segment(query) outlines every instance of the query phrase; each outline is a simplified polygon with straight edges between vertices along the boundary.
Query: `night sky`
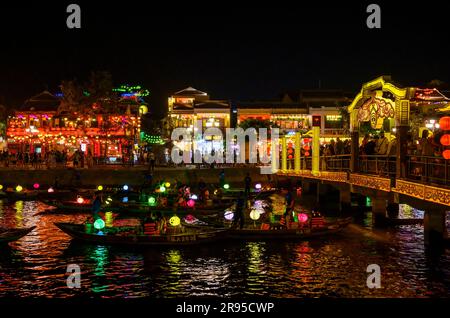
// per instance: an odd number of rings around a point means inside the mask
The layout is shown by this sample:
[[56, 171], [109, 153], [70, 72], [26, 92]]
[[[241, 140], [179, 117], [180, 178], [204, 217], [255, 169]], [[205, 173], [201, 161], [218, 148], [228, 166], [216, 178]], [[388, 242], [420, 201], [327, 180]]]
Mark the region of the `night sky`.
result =
[[[190, 85], [208, 92], [212, 98], [240, 100], [273, 98], [285, 91], [320, 87], [345, 90], [357, 92], [363, 82], [384, 74], [405, 85], [411, 84], [422, 85], [435, 78], [450, 83], [449, 6], [444, 2], [408, 2], [392, 4], [376, 1], [382, 9], [382, 28], [369, 30], [366, 26], [366, 7], [370, 2], [363, 1], [351, 4], [315, 2], [307, 4], [279, 1], [264, 4], [260, 1], [228, 1], [188, 2], [122, 1], [120, 5], [115, 2], [73, 0], [34, 4], [0, 4], [0, 32], [3, 44], [0, 51], [0, 102], [14, 108], [21, 105], [25, 99], [47, 88], [55, 93], [61, 80], [75, 78], [84, 81], [91, 70], [107, 70], [111, 72], [115, 83], [141, 84], [152, 92], [149, 101], [155, 114], [160, 117], [166, 109], [167, 95]], [[70, 30], [66, 26], [66, 6], [70, 3], [79, 3], [82, 13], [82, 28]]]

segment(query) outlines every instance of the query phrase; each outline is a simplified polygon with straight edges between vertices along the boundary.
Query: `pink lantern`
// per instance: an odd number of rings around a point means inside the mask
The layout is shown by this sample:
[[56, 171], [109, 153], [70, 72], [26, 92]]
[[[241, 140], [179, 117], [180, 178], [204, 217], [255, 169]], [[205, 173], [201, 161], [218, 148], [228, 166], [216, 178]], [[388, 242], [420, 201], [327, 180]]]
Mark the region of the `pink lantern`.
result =
[[306, 223], [308, 220], [308, 215], [304, 213], [300, 213], [299, 215], [298, 213], [298, 219], [300, 223]]
[[53, 193], [54, 191], [54, 190], [51, 186], [48, 190], [48, 193]]
[[193, 199], [189, 199], [187, 203], [188, 207], [193, 208], [195, 204], [195, 201]]
[[37, 183], [36, 183], [33, 185], [34, 189], [37, 189], [41, 186]]

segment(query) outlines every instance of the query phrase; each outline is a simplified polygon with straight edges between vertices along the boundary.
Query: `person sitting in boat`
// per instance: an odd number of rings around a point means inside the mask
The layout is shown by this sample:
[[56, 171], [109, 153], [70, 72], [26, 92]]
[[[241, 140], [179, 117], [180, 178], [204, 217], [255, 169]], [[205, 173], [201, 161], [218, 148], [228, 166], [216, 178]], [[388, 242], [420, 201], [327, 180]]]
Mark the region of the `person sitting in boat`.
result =
[[101, 209], [102, 199], [102, 195], [101, 191], [96, 191], [94, 197], [92, 207], [93, 216], [94, 220], [100, 218], [99, 213]]
[[236, 202], [235, 217], [233, 223], [233, 227], [237, 227], [238, 223], [239, 224], [239, 228], [242, 229], [244, 225], [244, 205], [245, 207], [244, 192], [242, 191], [240, 191]]

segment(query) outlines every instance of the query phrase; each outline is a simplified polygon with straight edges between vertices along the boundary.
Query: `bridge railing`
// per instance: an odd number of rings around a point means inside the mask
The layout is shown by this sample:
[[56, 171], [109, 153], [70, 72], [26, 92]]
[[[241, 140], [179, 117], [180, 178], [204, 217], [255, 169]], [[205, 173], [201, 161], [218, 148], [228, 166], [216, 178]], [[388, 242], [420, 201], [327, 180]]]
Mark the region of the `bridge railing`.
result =
[[349, 154], [344, 154], [346, 155], [323, 156], [321, 156], [321, 161], [320, 166], [321, 170], [328, 171], [348, 171], [350, 168], [350, 163], [351, 155]]
[[430, 183], [443, 185], [450, 186], [450, 165], [446, 159], [438, 157], [420, 156], [409, 155], [411, 156], [407, 156], [406, 165], [406, 178], [411, 180], [418, 181], [422, 183]]
[[396, 156], [378, 155], [359, 155], [358, 170], [359, 173], [375, 175], [390, 177], [396, 177]]

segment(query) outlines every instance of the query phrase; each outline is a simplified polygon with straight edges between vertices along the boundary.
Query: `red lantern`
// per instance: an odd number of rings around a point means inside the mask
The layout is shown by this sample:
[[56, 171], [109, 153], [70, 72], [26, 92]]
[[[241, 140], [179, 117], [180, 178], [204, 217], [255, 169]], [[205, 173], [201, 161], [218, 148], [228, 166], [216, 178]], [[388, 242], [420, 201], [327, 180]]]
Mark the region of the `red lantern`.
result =
[[305, 153], [305, 156], [309, 156], [310, 154], [307, 150]]
[[450, 130], [450, 116], [444, 116], [446, 117], [442, 117], [439, 121], [440, 129], [445, 130]]
[[288, 159], [293, 159], [293, 155], [289, 154], [291, 155], [288, 155]]
[[310, 149], [310, 146], [309, 145], [305, 145], [304, 147], [303, 145], [303, 149], [307, 151], [311, 150]]
[[308, 221], [308, 215], [304, 213], [300, 213], [299, 215], [298, 213], [298, 219], [300, 223], [304, 223]]
[[450, 150], [446, 149], [448, 150], [443, 151], [443, 152], [442, 154], [445, 159], [448, 160], [450, 159]]
[[441, 144], [445, 146], [449, 146], [450, 144], [450, 134], [445, 134], [441, 137], [440, 142]]

